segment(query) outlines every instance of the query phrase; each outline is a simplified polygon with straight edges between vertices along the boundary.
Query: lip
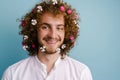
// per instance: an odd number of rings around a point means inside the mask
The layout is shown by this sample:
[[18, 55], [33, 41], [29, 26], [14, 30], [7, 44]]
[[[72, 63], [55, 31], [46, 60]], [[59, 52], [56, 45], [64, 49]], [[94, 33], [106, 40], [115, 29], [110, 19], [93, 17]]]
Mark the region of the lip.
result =
[[57, 40], [49, 39], [51, 40], [47, 40], [45, 41], [49, 44], [56, 44], [57, 42]]

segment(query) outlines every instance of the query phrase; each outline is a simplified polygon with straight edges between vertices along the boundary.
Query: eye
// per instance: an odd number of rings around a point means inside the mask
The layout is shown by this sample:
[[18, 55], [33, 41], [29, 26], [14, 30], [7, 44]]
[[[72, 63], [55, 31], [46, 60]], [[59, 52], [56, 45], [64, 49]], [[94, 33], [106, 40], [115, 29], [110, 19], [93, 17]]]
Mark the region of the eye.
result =
[[41, 29], [45, 30], [49, 28], [49, 26], [47, 25], [41, 25]]
[[64, 30], [64, 26], [59, 26], [58, 25], [57, 30], [62, 31]]

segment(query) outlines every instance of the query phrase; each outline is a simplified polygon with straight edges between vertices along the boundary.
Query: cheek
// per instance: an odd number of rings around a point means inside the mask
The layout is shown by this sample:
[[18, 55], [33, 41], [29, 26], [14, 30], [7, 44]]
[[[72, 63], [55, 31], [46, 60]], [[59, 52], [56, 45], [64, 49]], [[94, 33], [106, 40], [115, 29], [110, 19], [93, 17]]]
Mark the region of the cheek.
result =
[[41, 42], [43, 39], [44, 38], [48, 35], [48, 33], [44, 31], [39, 31], [38, 34], [38, 40]]
[[65, 35], [64, 31], [63, 33], [60, 33], [61, 38], [64, 40]]
[[40, 40], [43, 36], [44, 35], [40, 32], [38, 32], [38, 40]]

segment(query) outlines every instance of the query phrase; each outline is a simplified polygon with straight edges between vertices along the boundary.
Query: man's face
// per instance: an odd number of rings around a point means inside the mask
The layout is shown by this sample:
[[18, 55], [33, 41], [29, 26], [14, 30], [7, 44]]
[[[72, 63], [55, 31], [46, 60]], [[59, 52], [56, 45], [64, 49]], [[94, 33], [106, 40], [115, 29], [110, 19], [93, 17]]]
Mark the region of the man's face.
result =
[[41, 20], [39, 25], [38, 34], [38, 42], [46, 47], [47, 52], [52, 53], [56, 52], [56, 49], [63, 43], [65, 34], [64, 25], [64, 19], [63, 15], [61, 15], [53, 16], [53, 15], [49, 13], [46, 13], [42, 15]]

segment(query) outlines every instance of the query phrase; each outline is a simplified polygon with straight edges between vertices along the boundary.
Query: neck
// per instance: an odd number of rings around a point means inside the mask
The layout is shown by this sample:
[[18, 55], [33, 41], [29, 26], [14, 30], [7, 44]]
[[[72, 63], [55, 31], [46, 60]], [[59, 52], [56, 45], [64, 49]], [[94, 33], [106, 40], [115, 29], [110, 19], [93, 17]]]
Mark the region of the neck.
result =
[[48, 62], [52, 63], [56, 63], [55, 62], [58, 58], [59, 56], [60, 58], [60, 54], [59, 53], [49, 54], [39, 52], [38, 54], [38, 58], [41, 62], [46, 63], [50, 63]]
[[58, 58], [58, 57], [62, 56], [58, 53], [50, 54], [41, 53], [40, 50], [38, 54], [38, 59], [44, 64], [46, 65], [47, 69], [47, 73], [49, 73], [54, 66], [55, 63]]

